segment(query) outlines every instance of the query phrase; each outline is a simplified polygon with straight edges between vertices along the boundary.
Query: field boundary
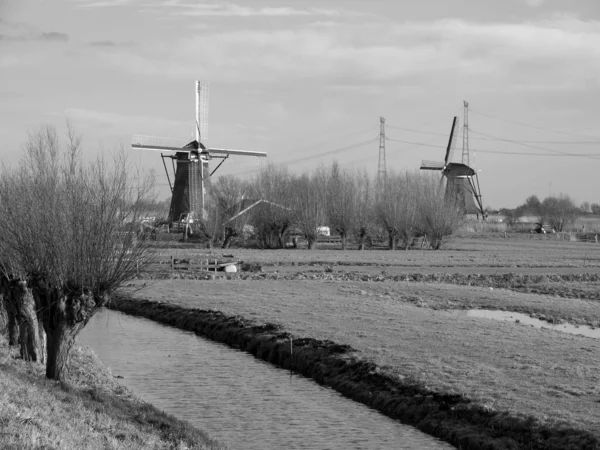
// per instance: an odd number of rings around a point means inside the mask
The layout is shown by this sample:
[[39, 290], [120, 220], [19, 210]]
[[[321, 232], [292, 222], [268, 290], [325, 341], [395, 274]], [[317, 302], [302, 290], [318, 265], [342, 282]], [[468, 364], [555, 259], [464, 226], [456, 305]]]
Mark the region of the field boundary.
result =
[[402, 380], [389, 374], [373, 363], [358, 357], [350, 347], [332, 342], [293, 336], [275, 324], [259, 324], [239, 316], [227, 316], [219, 311], [186, 308], [161, 302], [133, 299], [123, 296], [116, 296], [107, 307], [135, 316], [139, 316], [195, 333], [250, 353], [256, 357], [311, 378], [323, 385], [331, 387], [345, 396], [378, 410], [386, 415], [463, 449], [594, 449], [600, 447], [600, 440], [591, 433], [566, 426], [549, 426], [541, 424], [532, 417], [516, 417], [504, 412], [492, 411], [462, 396], [435, 392], [411, 380]]

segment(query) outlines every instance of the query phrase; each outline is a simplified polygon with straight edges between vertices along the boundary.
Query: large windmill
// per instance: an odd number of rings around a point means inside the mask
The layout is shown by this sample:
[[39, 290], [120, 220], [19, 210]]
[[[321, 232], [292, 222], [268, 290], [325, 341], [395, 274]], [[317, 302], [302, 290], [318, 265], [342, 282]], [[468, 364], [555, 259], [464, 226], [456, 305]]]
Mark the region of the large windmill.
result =
[[[186, 144], [185, 142], [173, 139], [134, 135], [132, 141], [132, 148], [137, 149], [160, 151], [172, 194], [169, 216], [169, 222], [177, 221], [186, 213], [188, 218], [205, 218], [206, 190], [206, 183], [209, 178], [230, 155], [236, 155], [262, 157], [267, 157], [265, 152], [216, 148], [207, 148], [203, 142], [207, 139], [208, 111], [208, 82], [196, 81], [196, 107], [195, 140]], [[174, 177], [173, 185], [165, 162], [165, 158], [172, 158]], [[209, 172], [208, 162], [213, 159], [222, 159], [213, 171]]]
[[457, 117], [454, 116], [450, 136], [446, 150], [444, 162], [428, 161], [422, 161], [420, 169], [441, 171], [442, 177], [446, 177], [446, 198], [453, 196], [457, 197], [466, 214], [476, 214], [484, 217], [484, 212], [477, 173], [474, 169], [464, 162], [460, 163], [451, 162], [451, 152], [456, 135]]

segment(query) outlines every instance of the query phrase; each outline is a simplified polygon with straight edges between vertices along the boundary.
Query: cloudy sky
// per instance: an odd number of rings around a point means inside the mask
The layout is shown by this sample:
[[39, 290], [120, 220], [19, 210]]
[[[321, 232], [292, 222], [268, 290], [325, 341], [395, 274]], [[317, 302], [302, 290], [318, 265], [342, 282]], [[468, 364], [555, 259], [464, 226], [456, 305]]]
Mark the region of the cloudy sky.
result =
[[[320, 0], [249, 0], [229, 2], [177, 0], [0, 0], [0, 158], [10, 165], [17, 161], [28, 132], [46, 122], [63, 128], [67, 116], [83, 136], [86, 155], [130, 145], [132, 133], [188, 139], [192, 134], [194, 119], [194, 79], [210, 80], [209, 146], [267, 151], [269, 160], [301, 173], [337, 159], [346, 167], [377, 172], [379, 117], [384, 115], [387, 125], [387, 170], [417, 170], [422, 159], [441, 160], [453, 117], [459, 115], [462, 127], [463, 100], [468, 100], [471, 158], [479, 172], [484, 204], [495, 208], [517, 206], [529, 195], [570, 194], [577, 202], [600, 202], [600, 107], [600, 2], [596, 0]], [[161, 198], [169, 194], [161, 160], [157, 153], [128, 150], [145, 171], [155, 169]], [[251, 177], [259, 166], [256, 158], [232, 157], [217, 173]], [[462, 131], [453, 158], [461, 160]]]

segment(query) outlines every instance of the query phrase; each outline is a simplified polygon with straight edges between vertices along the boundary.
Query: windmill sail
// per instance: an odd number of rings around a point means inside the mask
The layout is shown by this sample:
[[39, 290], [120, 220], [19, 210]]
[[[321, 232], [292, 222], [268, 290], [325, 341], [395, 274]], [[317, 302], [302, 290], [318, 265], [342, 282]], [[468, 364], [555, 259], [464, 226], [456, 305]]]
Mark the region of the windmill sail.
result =
[[456, 201], [466, 214], [480, 214], [484, 217], [484, 213], [477, 174], [474, 169], [463, 163], [452, 162], [452, 154], [456, 145], [457, 137], [456, 131], [458, 122], [458, 118], [454, 116], [451, 131], [446, 148], [445, 156], [443, 162], [423, 160], [421, 164], [420, 170], [434, 170], [441, 171], [442, 176], [440, 181], [446, 178], [446, 185], [445, 196], [448, 201]]
[[131, 147], [135, 149], [139, 149], [161, 151], [185, 151], [187, 150], [182, 150], [186, 143], [185, 141], [169, 138], [140, 135], [133, 135]]
[[457, 138], [457, 133], [455, 132], [458, 121], [458, 117], [454, 116], [451, 131], [447, 145], [446, 150], [444, 162], [431, 161], [425, 160], [422, 161], [420, 169], [423, 170], [445, 170], [452, 158]]
[[[209, 83], [204, 81], [195, 81], [196, 112], [195, 131], [195, 139], [190, 142], [181, 140], [139, 135], [134, 135], [131, 144], [132, 148], [165, 152], [170, 152], [169, 156], [161, 155], [166, 172], [168, 170], [163, 158], [173, 158], [174, 179], [169, 217], [169, 222], [178, 221], [183, 214], [188, 214], [188, 218], [205, 218], [205, 201], [208, 194], [205, 183], [209, 181], [210, 177], [221, 165], [229, 155], [264, 157], [268, 155], [264, 152], [218, 148], [207, 148], [204, 143], [208, 135], [208, 119]], [[213, 157], [223, 159], [211, 173], [208, 164]]]
[[209, 86], [207, 81], [196, 81], [196, 140], [200, 142], [208, 138], [208, 116], [209, 94]]
[[246, 150], [227, 149], [217, 148], [207, 148], [203, 153], [213, 154], [234, 155], [254, 156], [259, 157], [265, 157], [267, 156], [266, 152], [262, 152]]

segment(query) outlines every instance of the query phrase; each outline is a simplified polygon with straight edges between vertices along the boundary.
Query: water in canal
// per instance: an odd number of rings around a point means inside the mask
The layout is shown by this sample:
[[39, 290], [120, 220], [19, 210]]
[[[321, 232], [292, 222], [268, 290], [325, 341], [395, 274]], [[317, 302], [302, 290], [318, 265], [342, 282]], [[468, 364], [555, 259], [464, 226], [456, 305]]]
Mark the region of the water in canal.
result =
[[448, 313], [457, 316], [463, 316], [514, 322], [532, 326], [541, 329], [548, 329], [565, 333], [585, 336], [593, 338], [600, 338], [600, 329], [582, 325], [574, 325], [566, 323], [554, 324], [531, 317], [525, 314], [508, 311], [479, 309], [474, 309], [470, 310], [453, 310]]
[[113, 375], [123, 377], [120, 382], [134, 391], [138, 396], [165, 411], [190, 422], [231, 449], [387, 449], [449, 449], [453, 447], [406, 425], [401, 424], [359, 403], [349, 400], [332, 390], [303, 377], [275, 367], [248, 354], [197, 336], [193, 333], [164, 326], [152, 321], [102, 309], [94, 317], [78, 337], [81, 343], [90, 346], [102, 361], [111, 368]]

